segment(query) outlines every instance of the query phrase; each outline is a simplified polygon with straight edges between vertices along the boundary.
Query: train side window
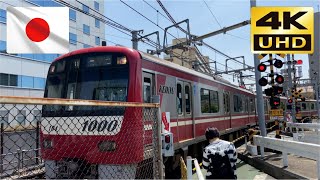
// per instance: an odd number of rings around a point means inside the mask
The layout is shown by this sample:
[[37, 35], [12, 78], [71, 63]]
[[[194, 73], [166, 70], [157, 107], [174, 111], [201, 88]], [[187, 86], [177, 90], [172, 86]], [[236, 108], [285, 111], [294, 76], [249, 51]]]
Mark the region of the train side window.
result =
[[182, 88], [181, 84], [177, 84], [177, 111], [180, 116], [182, 113]]
[[245, 105], [245, 112], [249, 112], [249, 102], [247, 98], [245, 96], [245, 101], [244, 99]]
[[218, 92], [216, 91], [210, 90], [210, 113], [215, 113], [219, 112], [219, 101]]
[[200, 90], [201, 100], [201, 112], [204, 113], [217, 113], [219, 110], [219, 103], [218, 92], [216, 91], [204, 89], [203, 88]]
[[230, 112], [230, 98], [228, 93], [224, 93], [224, 108], [225, 112]]
[[315, 104], [313, 103], [311, 103], [311, 110], [314, 110], [315, 108]]
[[302, 105], [302, 110], [306, 110], [307, 108], [306, 103], [302, 103], [301, 107]]
[[255, 112], [255, 104], [253, 99], [250, 99], [250, 112]]
[[186, 104], [185, 108], [186, 114], [190, 114], [191, 112], [191, 102], [190, 89], [189, 85], [185, 85], [185, 104]]
[[235, 95], [233, 96], [234, 106], [234, 112], [242, 112], [243, 110], [243, 104], [242, 99], [239, 95]]
[[146, 77], [144, 77], [143, 88], [144, 88], [143, 91], [143, 98], [145, 103], [150, 103], [151, 101], [151, 79]]
[[201, 112], [204, 113], [209, 113], [210, 111], [209, 95], [209, 90], [203, 89], [203, 87], [200, 91], [201, 99]]

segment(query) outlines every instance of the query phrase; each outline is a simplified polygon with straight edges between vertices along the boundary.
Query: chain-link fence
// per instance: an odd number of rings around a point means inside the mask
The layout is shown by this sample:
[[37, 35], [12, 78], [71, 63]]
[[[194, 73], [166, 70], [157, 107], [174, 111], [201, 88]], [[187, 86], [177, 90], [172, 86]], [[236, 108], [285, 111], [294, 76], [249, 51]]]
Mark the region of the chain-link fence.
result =
[[26, 177], [57, 178], [62, 179], [66, 178], [119, 179], [126, 179], [141, 178], [146, 179], [161, 178], [161, 167], [160, 134], [161, 122], [159, 114], [159, 104], [153, 104], [76, 100], [30, 98], [12, 97], [0, 97], [1, 142], [0, 170], [1, 178], [21, 178]]

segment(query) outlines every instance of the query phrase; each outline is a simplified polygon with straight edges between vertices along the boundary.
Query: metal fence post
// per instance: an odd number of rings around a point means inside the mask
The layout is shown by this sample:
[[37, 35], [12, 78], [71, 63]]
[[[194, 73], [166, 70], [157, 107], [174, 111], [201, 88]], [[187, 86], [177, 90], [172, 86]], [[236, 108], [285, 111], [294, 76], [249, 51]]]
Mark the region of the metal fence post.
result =
[[17, 161], [18, 159], [17, 164], [17, 171], [20, 176], [21, 159], [21, 149], [17, 149]]
[[[162, 125], [161, 114], [161, 109], [159, 106], [155, 111], [156, 121], [154, 121], [154, 124], [153, 129], [156, 128], [156, 130], [153, 130], [154, 135], [157, 137], [157, 144], [152, 148], [154, 148], [154, 168], [153, 170], [155, 179], [161, 179], [165, 178], [162, 176], [164, 175], [163, 170], [163, 164], [162, 149], [161, 130]], [[155, 103], [160, 103], [160, 96], [158, 95], [156, 95], [152, 97], [152, 102]], [[156, 147], [157, 149], [157, 151], [155, 149]], [[156, 154], [155, 152], [159, 152]]]
[[1, 138], [0, 141], [1, 141], [0, 144], [1, 148], [0, 146], [0, 154], [1, 152], [0, 157], [0, 173], [3, 173], [3, 160], [4, 146], [3, 139], [4, 141], [3, 135], [4, 137], [4, 125], [5, 124], [1, 123], [0, 138]]
[[190, 180], [192, 179], [192, 162], [193, 160], [191, 156], [187, 156], [187, 179]]
[[35, 156], [36, 160], [36, 163], [37, 165], [40, 164], [40, 160], [39, 162], [40, 156], [39, 158], [40, 152], [39, 154], [40, 148], [40, 143], [39, 145], [40, 141], [40, 137], [39, 139], [40, 131], [40, 123], [37, 119], [36, 126], [36, 149], [35, 154], [36, 152], [36, 158]]

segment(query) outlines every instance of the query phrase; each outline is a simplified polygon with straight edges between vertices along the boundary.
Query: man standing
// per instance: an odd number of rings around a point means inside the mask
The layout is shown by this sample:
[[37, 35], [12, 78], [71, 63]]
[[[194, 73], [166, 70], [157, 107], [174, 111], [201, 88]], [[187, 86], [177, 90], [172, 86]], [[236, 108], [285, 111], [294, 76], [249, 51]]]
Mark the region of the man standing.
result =
[[209, 179], [237, 179], [236, 172], [236, 167], [237, 155], [236, 150], [233, 144], [227, 141], [226, 141], [219, 139], [220, 135], [218, 129], [216, 128], [211, 127], [206, 129], [205, 134], [206, 138], [209, 142], [209, 145], [204, 148], [203, 157], [203, 163], [202, 161], [203, 166], [207, 171], [206, 178]]

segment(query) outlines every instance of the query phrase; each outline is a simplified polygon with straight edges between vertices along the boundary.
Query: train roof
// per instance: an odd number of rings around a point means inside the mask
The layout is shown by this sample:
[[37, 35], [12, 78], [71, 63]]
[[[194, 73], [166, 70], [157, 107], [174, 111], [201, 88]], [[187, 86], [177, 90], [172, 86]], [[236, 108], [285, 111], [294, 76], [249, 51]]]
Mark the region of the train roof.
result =
[[173, 69], [181, 71], [185, 73], [191, 74], [205, 79], [219, 83], [236, 89], [241, 91], [255, 95], [255, 93], [243, 88], [241, 88], [230, 83], [226, 80], [222, 78], [215, 76], [216, 77], [208, 75], [207, 75], [201, 72], [196, 71], [192, 69], [185, 67], [169, 61], [164, 60], [160, 58], [149, 54], [144, 52], [139, 51], [143, 59], [172, 68]]

